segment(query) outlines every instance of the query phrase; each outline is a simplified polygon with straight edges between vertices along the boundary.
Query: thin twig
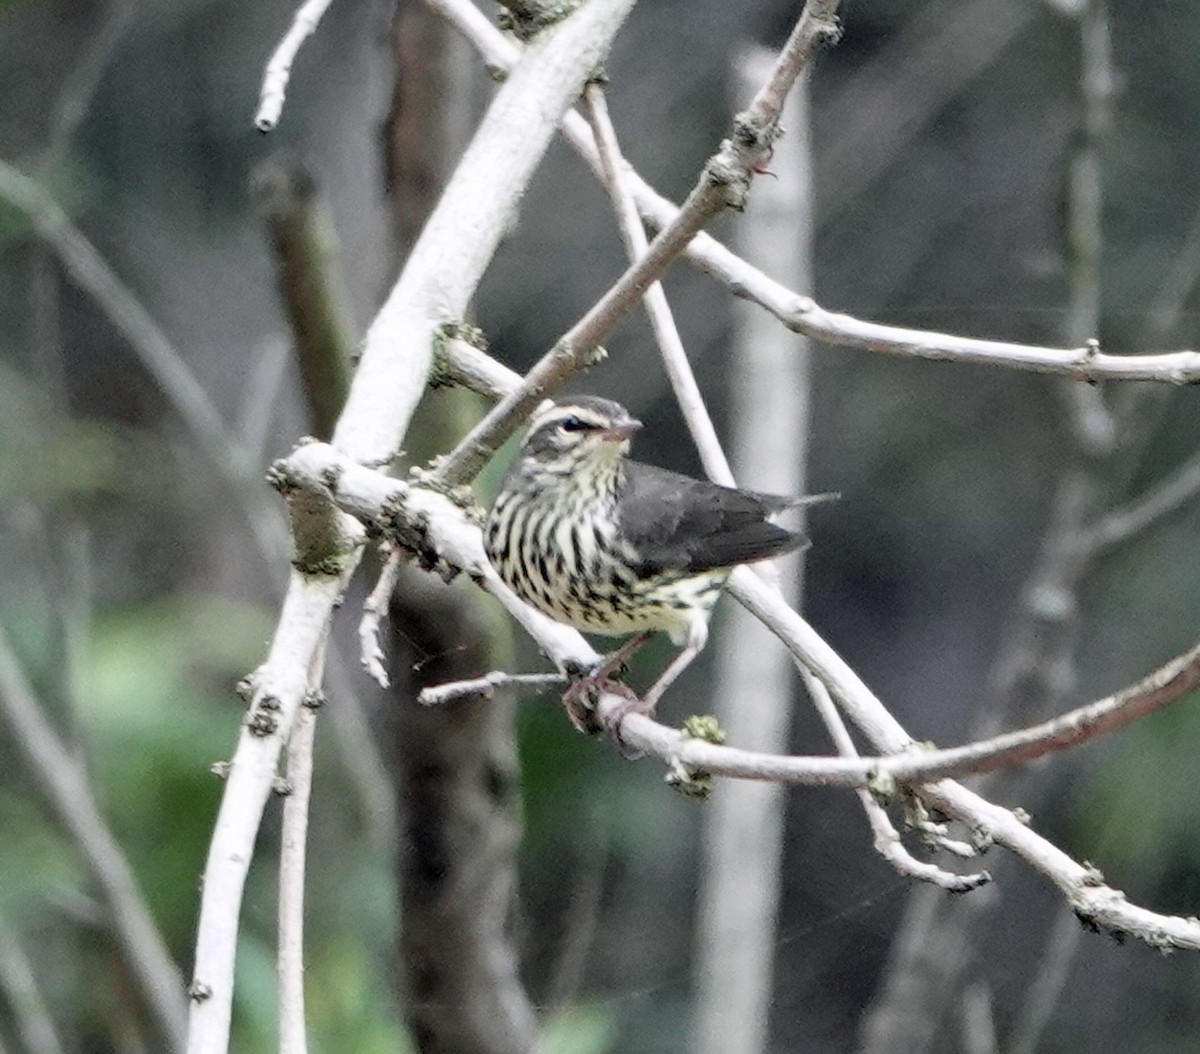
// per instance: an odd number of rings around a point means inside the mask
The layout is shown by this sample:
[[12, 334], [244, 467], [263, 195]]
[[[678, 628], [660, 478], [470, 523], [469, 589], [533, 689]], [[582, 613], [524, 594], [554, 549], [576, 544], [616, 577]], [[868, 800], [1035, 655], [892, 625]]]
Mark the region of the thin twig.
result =
[[[1000, 1054], [1000, 1048], [996, 1034], [994, 1010], [990, 987], [980, 981], [968, 984], [963, 994], [961, 1009], [962, 1046], [963, 1054]], [[1074, 927], [1076, 935], [1081, 931], [1077, 923]]]
[[1019, 1016], [1005, 1049], [1007, 1054], [1035, 1054], [1042, 1048], [1041, 1040], [1066, 985], [1075, 956], [1078, 952], [1083, 934], [1077, 920], [1067, 911], [1060, 909], [1053, 925], [1046, 935], [1042, 957], [1035, 974], [1028, 985]]
[[[662, 360], [676, 397], [697, 447], [705, 471], [713, 481], [725, 486], [735, 486], [734, 477], [690, 365], [661, 282], [655, 280], [644, 293], [645, 306]], [[584, 98], [588, 116], [594, 132], [608, 191], [613, 200], [628, 256], [634, 262], [648, 252], [649, 241], [624, 177], [625, 164], [608, 111], [604, 91], [598, 83], [591, 83], [586, 90]]]
[[381, 860], [394, 852], [399, 824], [394, 786], [383, 757], [378, 728], [373, 725], [376, 715], [367, 713], [367, 706], [357, 690], [362, 686], [358, 675], [359, 665], [348, 657], [334, 640], [327, 644], [328, 655], [326, 675], [327, 693], [337, 699], [337, 705], [329, 708], [327, 726], [335, 742], [349, 782], [357, 794], [360, 818], [367, 843]]
[[1087, 534], [1083, 544], [1089, 544], [1101, 552], [1121, 544], [1141, 534], [1197, 497], [1200, 492], [1200, 453], [1190, 459], [1170, 477], [1158, 484], [1131, 504], [1106, 513]]
[[[949, 892], [959, 893], [973, 890], [991, 881], [987, 870], [972, 874], [959, 874], [945, 870], [933, 864], [916, 859], [905, 846], [899, 833], [884, 808], [866, 787], [856, 791], [872, 832], [874, 849], [899, 873], [929, 883]], [[826, 727], [840, 755], [849, 758], [858, 758], [858, 752], [824, 684], [800, 664], [800, 671], [815, 708]]]
[[291, 343], [281, 334], [272, 334], [257, 343], [250, 356], [253, 365], [247, 379], [233, 432], [241, 446], [256, 464], [267, 459], [267, 442], [276, 413], [283, 402], [281, 396], [288, 373], [287, 368], [293, 357]]
[[565, 685], [568, 679], [561, 673], [527, 674], [512, 674], [501, 671], [493, 671], [479, 678], [449, 683], [425, 688], [418, 694], [417, 701], [424, 706], [437, 706], [470, 695], [489, 697], [498, 689], [513, 688], [544, 688]]
[[261, 89], [259, 105], [255, 118], [255, 125], [260, 132], [269, 132], [276, 127], [280, 118], [293, 62], [302, 44], [316, 29], [330, 4], [331, 0], [307, 0], [298, 9], [291, 25], [267, 64]]
[[113, 930], [134, 981], [169, 1049], [182, 1051], [184, 1043], [184, 985], [181, 974], [169, 954], [140, 889], [133, 870], [100, 811], [91, 788], [79, 766], [47, 722], [6, 636], [0, 629], [0, 714], [11, 729], [11, 741], [19, 750], [74, 844], [105, 902]]
[[435, 360], [431, 382], [431, 386], [456, 385], [481, 394], [496, 402], [512, 389], [513, 372], [476, 346], [462, 339], [447, 339], [440, 342], [435, 350]]
[[263, 812], [275, 780], [280, 755], [308, 689], [308, 666], [325, 639], [329, 615], [341, 594], [345, 581], [337, 575], [307, 576], [293, 570], [274, 639], [266, 660], [253, 675], [254, 695], [244, 731], [231, 762], [205, 866], [193, 979], [189, 991], [192, 1001], [187, 1048], [190, 1054], [223, 1054], [227, 1049], [232, 1007], [232, 979], [242, 895]]
[[47, 157], [51, 164], [58, 164], [65, 158], [86, 115], [102, 79], [133, 21], [137, 5], [131, 0], [110, 0], [100, 17], [100, 25], [90, 33], [82, 58], [67, 73], [61, 85], [48, 140]]
[[[982, 75], [993, 66], [1004, 50], [1025, 34], [1039, 14], [1034, 5], [1001, 0], [954, 1], [944, 4], [924, 4], [912, 10], [888, 39], [823, 108], [826, 127], [838, 129], [816, 159], [816, 182], [821, 194], [820, 225], [827, 230], [843, 219], [849, 207], [862, 200], [921, 134]], [[877, 105], [885, 97], [889, 105]]]
[[389, 604], [403, 565], [407, 557], [402, 550], [392, 549], [387, 555], [375, 585], [363, 605], [363, 612], [358, 629], [361, 661], [368, 674], [383, 688], [389, 687], [390, 680], [380, 639], [380, 629], [382, 621], [387, 615]]
[[565, 914], [563, 932], [547, 986], [549, 1006], [561, 1011], [568, 1010], [576, 1000], [584, 979], [584, 970], [601, 922], [607, 865], [613, 853], [609, 837], [601, 830], [589, 831], [590, 836], [576, 841], [578, 855], [573, 867], [573, 877], [569, 884], [571, 895]]

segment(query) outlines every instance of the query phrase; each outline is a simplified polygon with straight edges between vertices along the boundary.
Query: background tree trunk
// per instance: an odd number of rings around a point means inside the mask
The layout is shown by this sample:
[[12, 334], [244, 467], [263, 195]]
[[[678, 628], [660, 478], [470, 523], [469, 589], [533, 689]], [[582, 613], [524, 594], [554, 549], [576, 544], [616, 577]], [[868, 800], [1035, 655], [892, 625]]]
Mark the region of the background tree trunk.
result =
[[[516, 888], [516, 852], [520, 841], [519, 792], [511, 694], [491, 699], [473, 696], [432, 708], [420, 708], [415, 697], [422, 686], [472, 677], [503, 663], [511, 647], [511, 632], [500, 618], [488, 618], [475, 591], [448, 587], [406, 567], [389, 606], [394, 686], [389, 696], [388, 751], [393, 760], [401, 820], [399, 853], [401, 912], [398, 957], [407, 1019], [421, 1054], [526, 1054], [535, 1044], [535, 1016], [520, 981], [511, 924]], [[386, 136], [388, 190], [398, 251], [405, 253], [413, 244], [469, 132], [474, 67], [460, 37], [423, 4], [403, 4], [392, 36], [398, 74]], [[427, 399], [410, 434], [409, 456], [416, 464], [449, 447], [470, 426], [475, 395], [456, 389]]]

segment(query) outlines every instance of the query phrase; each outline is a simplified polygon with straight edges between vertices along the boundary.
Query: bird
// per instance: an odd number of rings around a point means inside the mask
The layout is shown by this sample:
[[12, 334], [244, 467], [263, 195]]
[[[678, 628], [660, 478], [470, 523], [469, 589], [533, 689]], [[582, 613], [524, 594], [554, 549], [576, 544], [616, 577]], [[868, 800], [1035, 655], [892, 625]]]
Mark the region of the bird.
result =
[[[804, 549], [809, 543], [804, 533], [774, 524], [770, 518], [784, 510], [829, 496], [779, 496], [722, 486], [630, 459], [630, 442], [643, 425], [620, 404], [594, 395], [544, 400], [531, 417], [517, 453], [491, 507], [484, 529], [484, 551], [501, 579], [523, 601], [553, 619], [581, 631], [606, 636], [634, 636], [567, 691], [564, 698], [570, 718], [581, 730], [596, 730], [590, 716], [591, 689], [616, 690], [627, 699], [610, 724], [619, 739], [620, 723], [631, 710], [649, 715], [667, 689], [705, 647], [711, 613], [733, 567]], [[630, 655], [656, 632], [665, 632], [681, 650], [642, 696], [612, 679]]]

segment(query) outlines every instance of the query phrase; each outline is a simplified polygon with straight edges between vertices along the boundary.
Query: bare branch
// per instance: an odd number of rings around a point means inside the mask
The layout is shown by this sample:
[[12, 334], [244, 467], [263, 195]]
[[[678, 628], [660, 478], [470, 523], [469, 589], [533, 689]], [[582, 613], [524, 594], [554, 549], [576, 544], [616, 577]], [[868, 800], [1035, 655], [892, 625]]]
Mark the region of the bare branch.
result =
[[499, 400], [519, 382], [519, 376], [486, 353], [465, 340], [449, 338], [437, 345], [431, 385], [454, 384], [479, 393], [495, 401]]
[[[654, 281], [644, 293], [645, 306], [664, 366], [708, 476], [721, 485], [734, 486], [734, 478], [690, 365], [661, 282]], [[608, 191], [613, 200], [629, 259], [636, 261], [648, 252], [649, 241], [626, 181], [626, 167], [608, 111], [603, 89], [593, 82], [585, 91], [585, 105], [594, 133]]]
[[1080, 927], [1068, 912], [1060, 910], [1051, 929], [1047, 933], [1039, 966], [1029, 983], [1019, 1017], [1006, 1046], [1006, 1054], [1037, 1054], [1046, 1028], [1060, 999], [1069, 976], [1072, 963], [1081, 943]]
[[419, 694], [416, 701], [424, 706], [436, 706], [469, 695], [479, 695], [490, 697], [497, 689], [512, 688], [542, 688], [567, 685], [567, 677], [558, 673], [536, 674], [510, 674], [503, 671], [493, 671], [479, 678], [461, 681], [425, 688]]
[[[917, 752], [903, 758], [878, 759], [875, 771], [903, 784], [994, 770], [1065, 749], [1120, 728], [1178, 700], [1200, 687], [1200, 643], [1125, 689], [1037, 725], [956, 748], [930, 753], [923, 760]], [[883, 743], [904, 734], [889, 716], [879, 725], [876, 708], [862, 705], [873, 697], [826, 644], [814, 645], [815, 633], [770, 590], [744, 568], [737, 569], [731, 582], [731, 592], [770, 625], [794, 654], [830, 687], [853, 718], [876, 745], [900, 753], [914, 744]], [[925, 765], [936, 753], [938, 761], [926, 769]], [[839, 681], [846, 686], [840, 693], [834, 682]]]
[[[1128, 903], [1123, 893], [1106, 885], [1093, 867], [1079, 864], [1033, 830], [1013, 812], [989, 802], [952, 781], [944, 780], [916, 788], [916, 793], [931, 806], [1014, 852], [1058, 887], [1072, 909], [1087, 928], [1132, 935], [1156, 947], [1200, 950], [1200, 920], [1162, 915]], [[621, 726], [622, 739], [630, 746], [691, 770], [752, 778], [789, 778], [789, 759], [757, 757], [747, 752], [695, 740], [637, 714], [627, 714]], [[599, 703], [601, 715], [611, 717], [621, 712], [623, 700], [616, 696], [604, 696]], [[840, 767], [845, 759], [826, 759]]]
[[[941, 777], [947, 772], [974, 772], [1068, 746], [1122, 725], [1200, 686], [1200, 645], [1127, 690], [1037, 727], [937, 755], [924, 752], [851, 669], [771, 588], [746, 568], [738, 568], [731, 577], [731, 592], [779, 636], [797, 658], [828, 686], [832, 695], [877, 748], [889, 755], [875, 758], [798, 758], [759, 754], [700, 741], [636, 713], [624, 716], [620, 735], [627, 744], [676, 766], [740, 778], [829, 786], [920, 784], [913, 789], [927, 804], [1012, 850], [1058, 886], [1070, 904], [1089, 924], [1129, 933], [1160, 946], [1200, 948], [1200, 922], [1159, 915], [1125, 903], [1122, 895], [1101, 883], [1093, 869], [1080, 865], [1032, 830], [1014, 814]], [[500, 598], [562, 670], [590, 668], [600, 659], [577, 632], [532, 611], [505, 590], [484, 556], [480, 531], [457, 505], [440, 493], [398, 481], [351, 462], [327, 445], [312, 443], [299, 448], [286, 463], [295, 485], [323, 493], [350, 513], [381, 528], [390, 523], [403, 531], [420, 524], [427, 559], [436, 554], [442, 571], [464, 570]], [[610, 722], [627, 708], [624, 696], [604, 694], [597, 703], [598, 716]]]
[[[1191, 350], [1133, 355], [1110, 355], [1091, 345], [1066, 349], [977, 339], [874, 323], [824, 309], [811, 298], [794, 292], [746, 262], [712, 237], [700, 231], [686, 248], [686, 255], [693, 264], [730, 288], [735, 294], [758, 303], [793, 331], [831, 345], [932, 360], [987, 365], [1065, 376], [1079, 381], [1145, 380], [1177, 385], [1200, 382], [1200, 353]], [[426, 0], [455, 24], [481, 52], [488, 64], [499, 70], [509, 70], [520, 51], [465, 0]], [[661, 230], [674, 222], [680, 210], [629, 169], [628, 180], [644, 220]], [[563, 118], [563, 135], [603, 179], [600, 160], [587, 122], [574, 111]]]
[[[1120, 728], [1179, 699], [1200, 686], [1200, 643], [1125, 689], [1040, 724], [956, 748], [932, 751], [917, 744], [848, 666], [776, 592], [744, 566], [731, 575], [730, 592], [775, 633], [804, 666], [826, 684], [850, 717], [886, 756], [864, 759], [785, 757], [696, 743], [679, 755], [680, 760], [720, 775], [828, 786], [861, 786], [878, 779], [907, 784], [990, 771], [1063, 750]], [[455, 503], [440, 493], [391, 478], [350, 461], [326, 444], [310, 443], [296, 450], [287, 463], [294, 484], [319, 490], [349, 514], [380, 529], [408, 533], [420, 526], [427, 556], [437, 554], [437, 569], [446, 574], [462, 572], [499, 597], [561, 669], [590, 668], [599, 658], [576, 631], [532, 611], [501, 586], [484, 554], [479, 529]], [[657, 754], [665, 740], [660, 738], [646, 748]], [[680, 735], [658, 725], [660, 735]]]
[[[333, 441], [355, 461], [382, 464], [394, 453], [426, 383], [437, 329], [445, 322], [458, 322], [562, 114], [600, 61], [634, 0], [592, 0], [561, 23], [543, 32], [493, 102], [394, 287], [367, 334], [364, 351]], [[307, 673], [344, 585], [356, 565], [362, 530], [329, 507], [320, 496], [325, 483], [300, 491], [283, 478], [277, 480], [289, 493], [298, 554], [268, 658], [255, 676], [252, 705], [232, 763], [206, 865], [199, 920], [187, 1054], [223, 1054], [228, 1049], [238, 917], [247, 869], [280, 754], [306, 690]], [[500, 591], [498, 578], [491, 572], [491, 585]], [[483, 556], [477, 530], [474, 542]]]
[[240, 445], [251, 459], [260, 463], [267, 458], [266, 450], [275, 411], [280, 405], [288, 365], [293, 355], [291, 343], [281, 334], [271, 334], [256, 345], [249, 357], [253, 364], [246, 382], [233, 431]]
[[[916, 859], [908, 850], [887, 813], [868, 788], [860, 787], [856, 791], [873, 835], [873, 847], [898, 873], [929, 883], [947, 891], [958, 893], [971, 891], [991, 880], [987, 871], [964, 875], [948, 871], [933, 864]], [[858, 752], [824, 684], [801, 665], [802, 676], [815, 708], [829, 732], [840, 755], [849, 758], [858, 758]]]
[[303, 706], [299, 713], [287, 748], [286, 795], [283, 809], [279, 871], [279, 937], [278, 950], [280, 1054], [307, 1054], [304, 984], [304, 949], [303, 934], [305, 875], [305, 860], [312, 775], [316, 711], [310, 706]]
[[840, 0], [808, 0], [782, 49], [770, 75], [739, 119], [763, 128], [772, 127], [777, 124], [787, 98], [800, 74], [820, 47], [837, 42], [841, 32], [836, 18]]
[[1200, 491], [1200, 455], [1195, 455], [1169, 478], [1160, 483], [1126, 507], [1113, 510], [1104, 515], [1085, 537], [1082, 544], [1089, 544], [1102, 551], [1121, 544], [1140, 534], [1196, 498]]
[[436, 333], [442, 324], [462, 322], [468, 302], [519, 204], [522, 193], [566, 109], [606, 53], [609, 42], [635, 0], [592, 0], [561, 22], [539, 34], [496, 97], [409, 256], [403, 273], [368, 331], [360, 363], [333, 443], [363, 462], [377, 462], [392, 455], [425, 384]]
[[269, 132], [276, 127], [281, 115], [292, 65], [302, 44], [316, 29], [330, 4], [331, 0], [307, 0], [298, 9], [291, 25], [267, 64], [261, 89], [259, 107], [255, 117], [255, 126], [262, 132]]
[[280, 295], [294, 336], [301, 381], [312, 433], [324, 439], [330, 436], [346, 397], [353, 349], [351, 314], [340, 271], [337, 266], [338, 240], [327, 206], [322, 202], [310, 173], [277, 158], [263, 163], [254, 172], [252, 183], [260, 213], [265, 217], [273, 252]]
[[380, 628], [382, 620], [386, 617], [390, 600], [406, 557], [402, 550], [393, 549], [387, 555], [376, 583], [363, 605], [363, 614], [358, 627], [362, 664], [370, 676], [383, 688], [389, 687], [390, 681], [385, 664], [385, 656], [380, 643]]
[[179, 1051], [184, 1045], [183, 978], [169, 954], [147, 906], [131, 867], [101, 814], [91, 788], [77, 761], [69, 754], [45, 718], [4, 633], [0, 629], [0, 714], [11, 729], [13, 743], [20, 751], [83, 860], [104, 901], [116, 937], [136, 985], [169, 1049]]
[[[1004, 50], [1025, 34], [1040, 13], [1034, 5], [1006, 0], [972, 0], [966, 3], [922, 5], [913, 9], [889, 39], [823, 109], [827, 126], [838, 130], [815, 160], [821, 197], [820, 224], [827, 228], [843, 217], [849, 207], [871, 190], [908, 146], [1002, 54]], [[892, 104], [885, 108], [876, 104], [879, 98], [888, 98]]]
[[191, 995], [192, 1003], [188, 1034], [188, 1054], [222, 1054], [227, 1048], [232, 1006], [232, 980], [242, 894], [264, 807], [272, 791], [282, 749], [308, 690], [308, 666], [324, 640], [329, 616], [343, 589], [345, 575], [307, 575], [293, 571], [269, 655], [253, 676], [254, 697], [228, 775], [205, 866]]
[[136, 6], [131, 0], [111, 0], [105, 5], [99, 26], [89, 37], [81, 60], [68, 71], [62, 83], [49, 136], [47, 157], [56, 164], [65, 156], [86, 116], [97, 89], [117, 50], [132, 24]]
[[[963, 994], [961, 1011], [962, 1045], [964, 1054], [1001, 1054], [995, 1030], [994, 1011], [990, 988], [982, 982], [969, 984]], [[1073, 932], [1077, 935], [1080, 928], [1076, 925]]]

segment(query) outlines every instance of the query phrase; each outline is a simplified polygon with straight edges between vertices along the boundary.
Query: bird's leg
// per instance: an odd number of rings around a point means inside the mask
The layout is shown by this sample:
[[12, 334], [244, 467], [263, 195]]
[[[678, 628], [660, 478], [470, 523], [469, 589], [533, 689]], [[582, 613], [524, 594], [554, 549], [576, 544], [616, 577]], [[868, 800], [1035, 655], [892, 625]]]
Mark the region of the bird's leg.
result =
[[636, 635], [609, 656], [588, 675], [588, 679], [593, 679], [598, 683], [610, 680], [612, 674], [620, 670], [635, 653], [649, 640], [653, 633], [648, 631]]
[[621, 723], [630, 712], [649, 715], [668, 688], [693, 661], [703, 648], [707, 639], [707, 620], [698, 620], [691, 628], [684, 648], [671, 662], [647, 692], [640, 698], [632, 694], [627, 697], [629, 701], [621, 706], [607, 719], [606, 724], [619, 744], [623, 745], [621, 734]]
[[629, 687], [612, 679], [612, 675], [621, 669], [630, 657], [653, 635], [649, 632], [644, 632], [633, 637], [586, 674], [569, 686], [562, 700], [572, 723], [578, 730], [591, 734], [599, 730], [593, 715], [594, 704], [593, 693], [598, 690], [610, 691], [630, 698], [633, 703], [638, 703], [638, 698]]

